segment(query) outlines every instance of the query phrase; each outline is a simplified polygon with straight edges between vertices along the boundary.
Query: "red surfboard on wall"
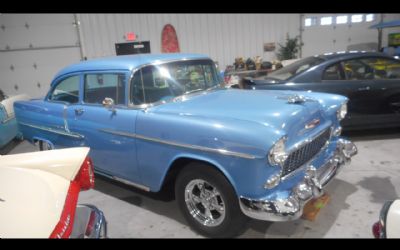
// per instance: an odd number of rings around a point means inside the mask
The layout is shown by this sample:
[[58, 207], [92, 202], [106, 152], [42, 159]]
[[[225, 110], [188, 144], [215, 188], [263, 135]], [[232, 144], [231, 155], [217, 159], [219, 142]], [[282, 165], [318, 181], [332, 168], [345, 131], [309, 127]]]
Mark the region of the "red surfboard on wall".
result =
[[168, 25], [165, 25], [162, 31], [162, 38], [161, 49], [162, 53], [175, 53], [180, 52], [179, 44], [175, 29], [174, 28], [171, 24], [166, 24]]

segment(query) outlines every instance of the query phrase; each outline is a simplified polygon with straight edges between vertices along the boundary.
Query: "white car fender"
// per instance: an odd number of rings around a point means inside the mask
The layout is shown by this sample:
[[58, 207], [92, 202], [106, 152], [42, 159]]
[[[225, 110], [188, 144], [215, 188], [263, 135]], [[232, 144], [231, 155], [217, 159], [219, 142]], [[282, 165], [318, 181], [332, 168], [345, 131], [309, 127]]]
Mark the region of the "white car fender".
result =
[[23, 237], [36, 238], [48, 238], [52, 233], [60, 218], [71, 181], [74, 179], [89, 151], [88, 147], [64, 149], [13, 155], [0, 156], [0, 238], [19, 238]]
[[73, 180], [83, 162], [85, 158], [88, 154], [90, 149], [87, 147], [77, 147], [75, 148], [60, 149], [36, 152], [19, 154], [11, 155], [0, 156], [0, 167], [20, 168], [29, 169], [36, 169], [52, 173], [60, 176], [68, 180]]
[[29, 100], [31, 98], [27, 95], [23, 94], [20, 95], [12, 96], [0, 102], [1, 105], [3, 105], [8, 117], [14, 117], [14, 109], [13, 105], [15, 101]]
[[398, 199], [393, 202], [390, 207], [387, 215], [386, 222], [386, 237], [389, 238], [400, 238], [400, 200]]

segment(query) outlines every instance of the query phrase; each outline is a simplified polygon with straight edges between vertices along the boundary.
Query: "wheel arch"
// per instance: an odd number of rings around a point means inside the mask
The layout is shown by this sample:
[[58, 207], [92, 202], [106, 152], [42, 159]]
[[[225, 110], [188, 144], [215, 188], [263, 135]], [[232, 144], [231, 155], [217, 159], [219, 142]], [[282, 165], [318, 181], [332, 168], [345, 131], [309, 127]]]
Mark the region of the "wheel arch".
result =
[[237, 196], [236, 186], [232, 177], [224, 167], [215, 160], [200, 156], [196, 155], [187, 154], [179, 155], [172, 159], [161, 183], [160, 190], [172, 187], [169, 185], [174, 185], [177, 177], [182, 169], [192, 162], [196, 162], [203, 163], [213, 168], [222, 174], [232, 186]]
[[55, 147], [53, 143], [47, 139], [41, 137], [35, 136], [32, 138], [32, 142], [33, 144], [38, 146], [39, 148], [39, 144], [38, 143], [42, 142], [40, 141], [44, 141], [47, 142], [50, 146], [51, 144], [51, 148], [54, 149]]

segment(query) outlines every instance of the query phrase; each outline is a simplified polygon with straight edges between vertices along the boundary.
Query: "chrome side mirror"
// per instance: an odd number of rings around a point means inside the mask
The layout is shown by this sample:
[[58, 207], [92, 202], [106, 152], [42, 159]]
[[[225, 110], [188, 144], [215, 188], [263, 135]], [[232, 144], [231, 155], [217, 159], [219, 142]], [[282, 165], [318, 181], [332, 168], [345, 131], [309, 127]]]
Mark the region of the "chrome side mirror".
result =
[[114, 113], [116, 112], [115, 107], [114, 100], [111, 98], [106, 97], [102, 102], [102, 105], [106, 108], [113, 112]]

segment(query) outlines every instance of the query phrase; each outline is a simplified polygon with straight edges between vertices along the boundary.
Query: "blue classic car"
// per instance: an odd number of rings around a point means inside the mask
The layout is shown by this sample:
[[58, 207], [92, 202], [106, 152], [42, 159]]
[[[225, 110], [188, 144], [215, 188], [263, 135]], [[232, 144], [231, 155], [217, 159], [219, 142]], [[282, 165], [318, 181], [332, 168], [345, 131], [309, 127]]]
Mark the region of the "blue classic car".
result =
[[307, 201], [322, 194], [323, 188], [340, 169], [358, 151], [353, 143], [340, 137], [341, 129], [339, 121], [345, 117], [347, 100], [344, 96], [330, 94], [284, 91], [250, 91], [225, 88], [212, 60], [205, 55], [191, 54], [172, 54], [152, 55], [148, 54], [113, 57], [86, 61], [65, 68], [56, 75], [46, 96], [42, 99], [19, 102], [15, 103], [16, 116], [24, 138], [38, 145], [42, 150], [78, 146], [89, 146], [96, 173], [148, 191], [157, 192], [173, 184], [178, 204], [189, 224], [199, 232], [207, 236], [229, 237], [237, 234], [243, 229], [248, 217], [271, 221], [285, 221], [299, 218]]
[[27, 100], [28, 96], [24, 95], [20, 95], [9, 97], [5, 96], [0, 89], [0, 148], [4, 147], [12, 140], [20, 135], [14, 113], [13, 105], [15, 101], [22, 100]]

